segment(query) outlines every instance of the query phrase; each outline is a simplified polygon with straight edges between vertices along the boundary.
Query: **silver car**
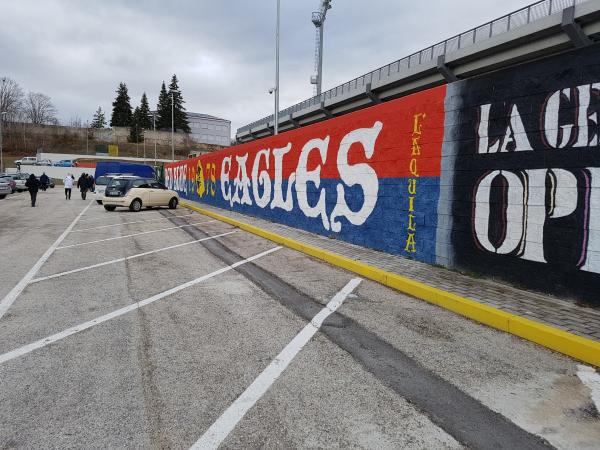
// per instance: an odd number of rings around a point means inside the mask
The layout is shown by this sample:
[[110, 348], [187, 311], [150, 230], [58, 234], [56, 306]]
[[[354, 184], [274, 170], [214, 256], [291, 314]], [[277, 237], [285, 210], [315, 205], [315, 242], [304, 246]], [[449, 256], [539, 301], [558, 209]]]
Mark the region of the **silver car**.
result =
[[0, 181], [0, 199], [4, 199], [7, 195], [12, 193], [12, 189], [9, 183], [5, 181], [1, 180]]
[[28, 190], [28, 189], [25, 185], [27, 179], [29, 175], [30, 174], [16, 173], [12, 173], [10, 174], [6, 174], [6, 175], [11, 177], [15, 182], [16, 183], [15, 187], [15, 191], [20, 192]]

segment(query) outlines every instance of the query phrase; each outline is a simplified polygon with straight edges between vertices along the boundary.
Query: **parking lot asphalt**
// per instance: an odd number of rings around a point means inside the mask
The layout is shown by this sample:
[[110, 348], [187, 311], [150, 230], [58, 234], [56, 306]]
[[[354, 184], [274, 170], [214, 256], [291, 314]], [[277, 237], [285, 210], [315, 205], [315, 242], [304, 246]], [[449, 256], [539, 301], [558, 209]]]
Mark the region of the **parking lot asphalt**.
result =
[[536, 345], [486, 327], [304, 255], [187, 209], [108, 212], [91, 200], [83, 201], [75, 195], [67, 202], [60, 187], [39, 194], [36, 208], [30, 208], [27, 192], [0, 202], [0, 408], [0, 448], [313, 448], [597, 448], [600, 437], [600, 417], [589, 387], [580, 381], [581, 364]]

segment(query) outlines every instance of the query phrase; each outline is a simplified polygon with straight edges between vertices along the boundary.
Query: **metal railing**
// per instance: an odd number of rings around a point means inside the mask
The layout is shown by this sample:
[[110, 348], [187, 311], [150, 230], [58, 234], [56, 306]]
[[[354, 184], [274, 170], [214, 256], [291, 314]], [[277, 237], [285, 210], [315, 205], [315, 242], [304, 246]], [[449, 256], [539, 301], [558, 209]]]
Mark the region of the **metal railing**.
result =
[[[445, 55], [498, 35], [523, 26], [562, 11], [568, 7], [583, 3], [588, 0], [542, 0], [523, 8], [421, 50], [326, 91], [319, 96], [315, 96], [287, 108], [279, 112], [279, 117], [285, 116], [312, 106], [321, 104], [321, 102], [355, 90], [365, 85], [424, 63], [436, 60], [438, 56]], [[262, 124], [267, 124], [275, 119], [273, 114], [237, 129], [238, 134]]]

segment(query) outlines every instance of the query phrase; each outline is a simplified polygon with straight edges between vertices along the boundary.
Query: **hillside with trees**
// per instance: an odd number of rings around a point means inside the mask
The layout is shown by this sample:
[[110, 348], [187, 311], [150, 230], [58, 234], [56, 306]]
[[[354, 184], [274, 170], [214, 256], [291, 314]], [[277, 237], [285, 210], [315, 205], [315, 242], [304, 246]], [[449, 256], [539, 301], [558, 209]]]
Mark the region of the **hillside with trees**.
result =
[[[106, 112], [98, 105], [91, 119], [85, 123], [80, 117], [73, 117], [62, 127], [57, 118], [58, 112], [50, 96], [40, 92], [27, 92], [14, 80], [8, 77], [0, 77], [0, 111], [6, 112], [1, 118], [4, 152], [6, 161], [28, 155], [33, 155], [40, 149], [51, 152], [93, 154], [97, 145], [118, 144], [121, 156], [141, 156], [145, 146], [147, 155], [154, 155], [154, 142], [157, 142], [156, 148], [158, 158], [171, 158], [170, 132], [173, 112], [173, 124], [176, 132], [175, 147], [176, 157], [184, 157], [192, 150], [214, 150], [221, 146], [196, 143], [189, 138], [190, 127], [186, 116], [185, 101], [175, 73], [167, 86], [163, 80], [159, 91], [156, 111], [150, 111], [148, 96], [143, 92], [138, 105], [132, 109], [132, 102], [127, 84], [123, 81], [118, 84], [112, 104], [110, 120], [110, 130]], [[155, 122], [157, 133], [153, 132]]]

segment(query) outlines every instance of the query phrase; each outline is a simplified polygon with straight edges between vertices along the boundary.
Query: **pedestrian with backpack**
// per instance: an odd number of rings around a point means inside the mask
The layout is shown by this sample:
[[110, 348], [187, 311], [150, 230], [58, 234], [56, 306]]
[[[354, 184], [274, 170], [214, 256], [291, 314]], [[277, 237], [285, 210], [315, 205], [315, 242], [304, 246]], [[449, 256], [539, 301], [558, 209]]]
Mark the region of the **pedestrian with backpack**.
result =
[[39, 190], [40, 183], [33, 173], [31, 174], [27, 180], [25, 184], [29, 191], [31, 199], [31, 206], [34, 207], [36, 202], [38, 190]]
[[86, 194], [88, 189], [88, 185], [87, 176], [85, 173], [82, 173], [77, 182], [77, 186], [80, 190], [81, 194], [81, 197], [84, 201], [86, 198]]

